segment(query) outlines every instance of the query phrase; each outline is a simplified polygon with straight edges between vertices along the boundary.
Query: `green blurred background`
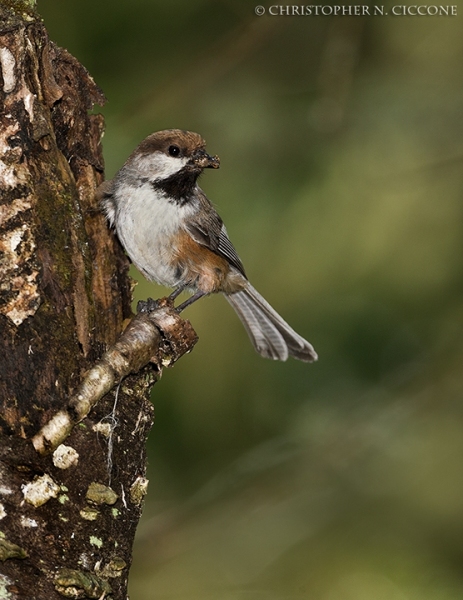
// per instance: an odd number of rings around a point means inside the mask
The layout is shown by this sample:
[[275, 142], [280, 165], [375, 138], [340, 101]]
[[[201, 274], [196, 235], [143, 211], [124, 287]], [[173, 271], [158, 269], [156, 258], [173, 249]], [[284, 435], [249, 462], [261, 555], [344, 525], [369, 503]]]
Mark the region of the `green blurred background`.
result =
[[[69, 50], [88, 68], [107, 96], [104, 148], [110, 178], [141, 139], [153, 131], [174, 126], [198, 131], [207, 139], [209, 151], [222, 157], [221, 171], [205, 173], [200, 183], [221, 213], [253, 284], [318, 351], [321, 359], [314, 365], [269, 362], [255, 354], [239, 321], [222, 297], [206, 298], [187, 311], [201, 341], [154, 389], [156, 419], [149, 446], [149, 494], [136, 545], [130, 592], [132, 600], [280, 600], [307, 598], [318, 600], [450, 600], [463, 598], [463, 516], [462, 299], [463, 17], [257, 17], [252, 2], [241, 0], [203, 0], [71, 1], [40, 0], [39, 7], [52, 39]], [[136, 289], [137, 299], [166, 293], [142, 280]]]

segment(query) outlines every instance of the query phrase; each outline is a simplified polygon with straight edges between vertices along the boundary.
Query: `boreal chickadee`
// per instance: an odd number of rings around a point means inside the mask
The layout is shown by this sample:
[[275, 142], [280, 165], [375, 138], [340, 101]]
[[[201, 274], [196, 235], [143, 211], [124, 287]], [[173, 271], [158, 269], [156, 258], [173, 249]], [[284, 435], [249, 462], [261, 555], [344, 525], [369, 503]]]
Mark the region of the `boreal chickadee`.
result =
[[206, 153], [204, 140], [199, 134], [176, 129], [154, 133], [141, 142], [112, 180], [102, 183], [97, 192], [110, 224], [115, 227], [118, 237], [135, 266], [149, 279], [174, 289], [172, 300], [184, 290], [193, 290], [193, 295], [177, 308], [181, 310], [201, 297], [213, 293], [222, 292], [242, 321], [257, 352], [267, 358], [285, 361], [289, 355], [306, 362], [317, 361], [317, 355], [312, 345], [294, 331], [254, 288], [247, 279], [242, 263], [229, 239], [221, 218], [197, 183], [198, 178], [205, 168], [219, 168], [219, 158]]

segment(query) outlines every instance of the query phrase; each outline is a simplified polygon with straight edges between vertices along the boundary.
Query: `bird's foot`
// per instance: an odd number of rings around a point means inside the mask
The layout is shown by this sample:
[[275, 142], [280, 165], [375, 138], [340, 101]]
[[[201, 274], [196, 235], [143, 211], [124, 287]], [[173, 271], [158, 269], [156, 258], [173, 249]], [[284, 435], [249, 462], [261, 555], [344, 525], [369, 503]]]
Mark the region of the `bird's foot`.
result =
[[145, 301], [141, 300], [137, 303], [137, 313], [150, 313], [160, 308], [165, 307], [169, 307], [174, 308], [174, 299], [169, 296], [154, 300], [156, 299], [149, 298]]
[[149, 313], [159, 308], [159, 299], [155, 300], [151, 298], [146, 299], [148, 300], [140, 300], [137, 304], [137, 314], [140, 313]]

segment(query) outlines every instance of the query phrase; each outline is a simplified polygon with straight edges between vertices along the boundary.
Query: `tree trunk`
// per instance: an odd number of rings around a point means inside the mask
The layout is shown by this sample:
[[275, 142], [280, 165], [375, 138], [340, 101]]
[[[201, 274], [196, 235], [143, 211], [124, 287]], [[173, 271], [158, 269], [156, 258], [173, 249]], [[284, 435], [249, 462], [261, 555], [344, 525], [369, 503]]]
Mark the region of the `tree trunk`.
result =
[[0, 5], [0, 192], [0, 598], [54, 599], [62, 597], [126, 599], [132, 544], [146, 489], [145, 468], [145, 442], [154, 418], [148, 391], [160, 372], [149, 366], [126, 378], [116, 390], [106, 394], [54, 453], [42, 456], [34, 448], [30, 439], [58, 412], [65, 408], [89, 367], [118, 339], [124, 319], [130, 316], [131, 287], [127, 259], [109, 230], [94, 198], [94, 189], [103, 180], [103, 162], [100, 141], [103, 130], [103, 117], [87, 114], [95, 103], [102, 105], [105, 97], [86, 70], [66, 51], [49, 42], [45, 28], [29, 2], [1, 0]]

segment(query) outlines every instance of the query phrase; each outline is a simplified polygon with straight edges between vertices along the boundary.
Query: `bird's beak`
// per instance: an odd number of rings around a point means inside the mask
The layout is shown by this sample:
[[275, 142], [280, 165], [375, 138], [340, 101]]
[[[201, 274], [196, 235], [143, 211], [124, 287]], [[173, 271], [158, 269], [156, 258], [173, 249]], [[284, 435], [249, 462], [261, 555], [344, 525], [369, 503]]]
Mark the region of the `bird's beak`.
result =
[[199, 150], [201, 151], [196, 152], [192, 159], [192, 163], [196, 166], [202, 168], [212, 168], [216, 169], [220, 167], [220, 158], [216, 155], [212, 157], [203, 150]]

